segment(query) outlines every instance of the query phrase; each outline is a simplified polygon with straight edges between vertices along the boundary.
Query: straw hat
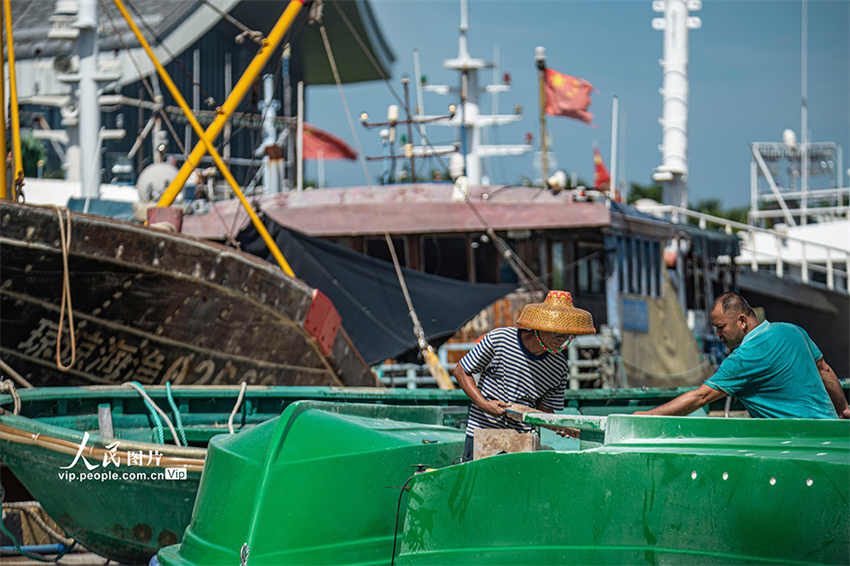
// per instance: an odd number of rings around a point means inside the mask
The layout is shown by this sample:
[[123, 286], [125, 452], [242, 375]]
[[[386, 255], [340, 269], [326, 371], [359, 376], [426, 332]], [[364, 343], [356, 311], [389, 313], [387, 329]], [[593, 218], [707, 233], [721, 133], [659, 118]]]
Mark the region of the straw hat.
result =
[[533, 303], [525, 306], [516, 322], [517, 326], [536, 330], [567, 334], [595, 334], [595, 329], [590, 312], [574, 307], [571, 294], [564, 291], [549, 291], [543, 303]]

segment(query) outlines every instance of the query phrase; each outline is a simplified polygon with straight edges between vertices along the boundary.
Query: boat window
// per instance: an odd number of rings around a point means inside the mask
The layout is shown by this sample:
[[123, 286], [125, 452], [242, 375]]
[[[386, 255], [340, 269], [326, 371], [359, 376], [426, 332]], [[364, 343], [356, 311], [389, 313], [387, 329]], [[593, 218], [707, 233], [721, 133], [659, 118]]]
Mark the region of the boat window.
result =
[[552, 260], [551, 264], [552, 286], [553, 289], [562, 289], [566, 287], [565, 283], [564, 262], [564, 246], [562, 242], [552, 242]]
[[605, 287], [604, 257], [603, 252], [604, 246], [600, 243], [577, 242], [577, 263], [576, 267], [578, 282], [577, 289], [580, 294], [599, 294], [604, 293]]
[[661, 297], [661, 242], [635, 237], [617, 237], [617, 263], [619, 274], [619, 285], [621, 293], [654, 297]]

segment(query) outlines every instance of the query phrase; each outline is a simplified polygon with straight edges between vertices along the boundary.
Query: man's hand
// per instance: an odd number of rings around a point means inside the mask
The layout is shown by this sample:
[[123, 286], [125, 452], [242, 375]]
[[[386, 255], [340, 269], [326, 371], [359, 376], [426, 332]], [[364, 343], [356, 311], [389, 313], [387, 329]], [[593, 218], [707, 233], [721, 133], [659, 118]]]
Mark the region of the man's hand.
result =
[[843, 411], [838, 415], [840, 419], [850, 419], [850, 407], [845, 407]]
[[493, 416], [500, 417], [505, 415], [506, 411], [510, 404], [506, 402], [498, 400], [488, 400], [483, 404], [479, 405], [481, 409]]
[[580, 429], [574, 428], [553, 428], [554, 432], [560, 436], [566, 438], [572, 438], [581, 439], [581, 433]]

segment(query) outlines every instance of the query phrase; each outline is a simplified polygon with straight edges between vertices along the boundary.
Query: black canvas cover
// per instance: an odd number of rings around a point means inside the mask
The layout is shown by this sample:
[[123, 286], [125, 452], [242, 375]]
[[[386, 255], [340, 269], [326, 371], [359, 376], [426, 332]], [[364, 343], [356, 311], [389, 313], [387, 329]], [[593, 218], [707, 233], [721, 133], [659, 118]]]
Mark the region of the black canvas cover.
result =
[[[409, 359], [416, 355], [417, 346], [412, 323], [396, 273], [391, 262], [369, 257], [333, 243], [308, 236], [265, 218], [264, 223], [298, 278], [327, 295], [340, 313], [343, 326], [367, 363], [374, 364], [387, 359]], [[403, 268], [404, 277], [415, 309], [430, 344], [436, 347], [450, 337], [465, 323], [493, 302], [511, 292], [515, 287], [511, 285], [475, 284]], [[243, 250], [276, 264], [273, 256], [254, 227], [250, 225], [236, 237]]]

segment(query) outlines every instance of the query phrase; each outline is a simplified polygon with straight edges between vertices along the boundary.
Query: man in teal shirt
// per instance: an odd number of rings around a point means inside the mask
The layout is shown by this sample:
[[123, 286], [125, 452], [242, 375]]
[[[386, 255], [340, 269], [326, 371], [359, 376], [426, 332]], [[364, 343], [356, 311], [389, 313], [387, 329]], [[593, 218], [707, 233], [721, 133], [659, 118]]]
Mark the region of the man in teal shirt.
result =
[[687, 415], [708, 403], [728, 395], [734, 395], [741, 401], [753, 417], [780, 418], [850, 418], [850, 409], [837, 377], [817, 347], [802, 328], [788, 323], [758, 322], [754, 312], [744, 298], [735, 293], [726, 293], [718, 298], [711, 313], [711, 321], [718, 335], [731, 352], [721, 364], [716, 373], [697, 389], [685, 393], [665, 404], [648, 411], [642, 411], [634, 414], [669, 415]]

